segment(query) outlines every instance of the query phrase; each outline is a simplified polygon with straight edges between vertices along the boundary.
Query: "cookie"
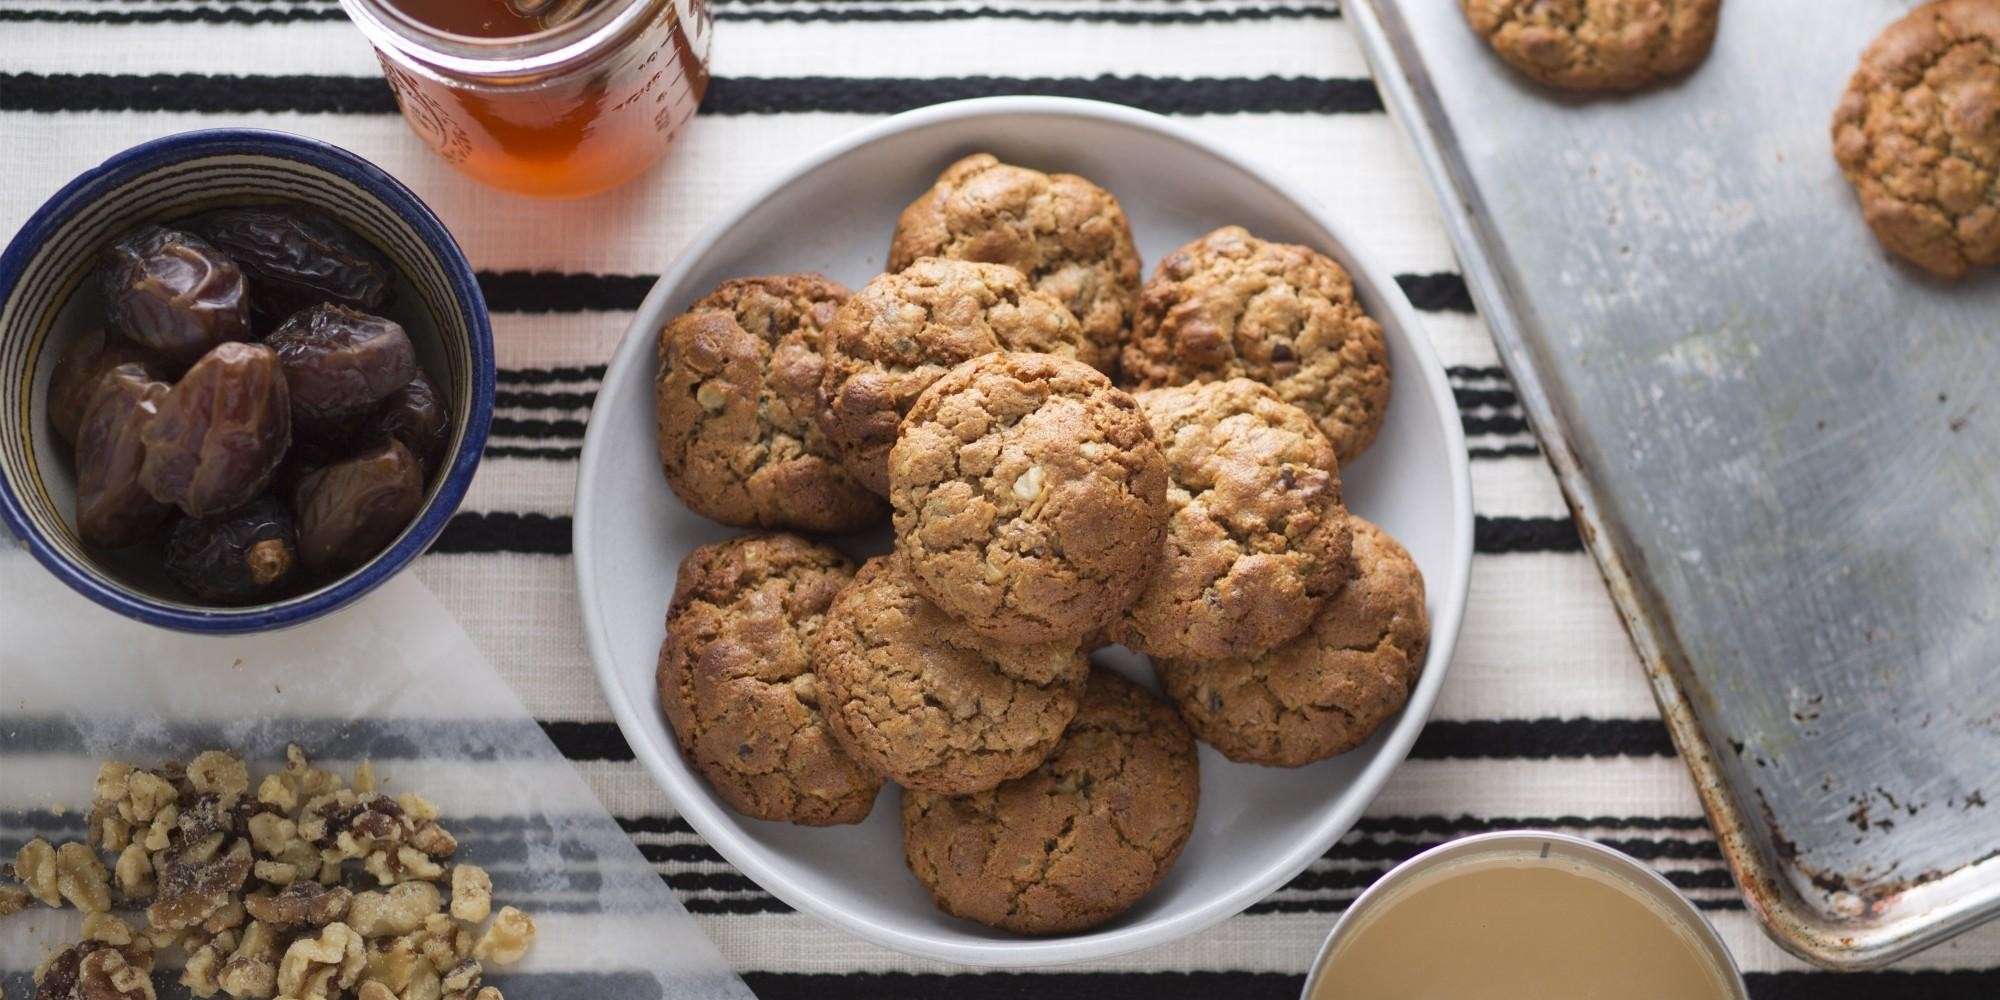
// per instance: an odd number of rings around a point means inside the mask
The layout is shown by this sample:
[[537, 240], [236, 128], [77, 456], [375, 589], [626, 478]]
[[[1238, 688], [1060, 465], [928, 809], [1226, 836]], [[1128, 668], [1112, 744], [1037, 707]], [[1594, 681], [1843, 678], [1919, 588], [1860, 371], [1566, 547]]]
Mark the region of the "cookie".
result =
[[820, 394], [819, 424], [851, 473], [868, 488], [885, 497], [888, 492], [888, 453], [895, 442], [902, 416], [928, 386], [952, 367], [978, 356], [1004, 349], [1077, 357], [1084, 336], [1074, 317], [1056, 299], [1033, 290], [1020, 271], [1002, 265], [924, 258], [897, 272], [876, 277], [837, 311], [824, 340], [825, 368]]
[[1152, 656], [1203, 661], [1259, 655], [1299, 635], [1353, 573], [1350, 529], [1333, 447], [1304, 411], [1279, 399], [1269, 387], [1247, 379], [1146, 391], [1137, 398], [1167, 459], [1171, 516], [1160, 566], [1123, 620], [1119, 640]]
[[852, 532], [872, 525], [887, 515], [884, 503], [849, 474], [818, 430], [816, 410], [822, 365], [818, 341], [848, 290], [817, 275], [796, 274], [728, 280], [667, 325], [659, 336], [656, 393], [659, 456], [669, 485], [689, 508], [721, 523], [746, 527], [785, 527], [818, 532]]
[[1073, 643], [1006, 644], [979, 637], [922, 596], [899, 556], [872, 558], [834, 601], [815, 641], [814, 662], [827, 692], [831, 729], [851, 757], [909, 789], [960, 795], [980, 791], [1034, 769], [1054, 748], [1075, 712], [1089, 664]]
[[1404, 707], [1423, 667], [1429, 629], [1421, 573], [1404, 549], [1376, 525], [1354, 516], [1352, 524], [1358, 574], [1322, 612], [1303, 636], [1262, 656], [1207, 663], [1166, 659], [1154, 660], [1165, 689], [1194, 733], [1236, 762], [1296, 767], [1345, 752], [1365, 742], [1386, 720]]
[[1721, 0], [1461, 0], [1471, 26], [1508, 63], [1539, 82], [1574, 91], [1629, 91], [1687, 72], [1706, 59], [1717, 30]]
[[1835, 114], [1832, 131], [1837, 162], [1856, 191], [1866, 222], [1887, 248], [1934, 275], [1956, 280], [1975, 268], [2000, 263], [2000, 4], [1989, 0], [1941, 0], [1918, 8], [1889, 27], [1866, 49]]
[[1086, 364], [1050, 355], [1000, 352], [962, 364], [931, 385], [910, 409], [890, 458], [891, 500], [898, 546], [920, 587], [937, 605], [985, 637], [1010, 642], [1069, 641], [1111, 624], [1135, 598], [1157, 562], [1167, 519], [1167, 468], [1135, 400]]
[[1079, 320], [1085, 337], [1078, 359], [1111, 374], [1137, 302], [1141, 278], [1140, 261], [1125, 214], [1114, 196], [1084, 178], [1070, 174], [1051, 174], [1003, 163], [990, 154], [978, 153], [957, 161], [941, 174], [932, 188], [902, 211], [891, 244], [888, 269], [897, 272], [922, 257], [933, 256], [1001, 264], [1021, 270], [1037, 290], [1055, 297]]
[[1198, 757], [1189, 731], [1169, 706], [1112, 671], [1093, 671], [1080, 709], [1055, 753], [1034, 772], [977, 795], [954, 797], [912, 791], [903, 798], [905, 859], [945, 913], [1027, 935], [1075, 932], [1101, 924], [1134, 905], [1168, 873], [1193, 829], [1199, 792]]
[[827, 726], [824, 685], [810, 657], [811, 643], [837, 593], [854, 575], [853, 565], [833, 548], [787, 534], [750, 535], [695, 549], [682, 563], [658, 660], [657, 679], [662, 709], [686, 758], [730, 807], [753, 818], [819, 825], [861, 822], [869, 811], [882, 781], [841, 751]]
[[1139, 388], [1156, 388], [1245, 376], [1271, 385], [1281, 399], [1305, 410], [1334, 445], [1339, 462], [1352, 461], [1372, 443], [1386, 412], [1390, 389], [1388, 357], [1381, 327], [1362, 310], [1347, 272], [1333, 260], [1307, 247], [1266, 242], [1235, 226], [1220, 228], [1186, 245], [1162, 260], [1144, 291], [1131, 339], [1123, 354], [1123, 376]]

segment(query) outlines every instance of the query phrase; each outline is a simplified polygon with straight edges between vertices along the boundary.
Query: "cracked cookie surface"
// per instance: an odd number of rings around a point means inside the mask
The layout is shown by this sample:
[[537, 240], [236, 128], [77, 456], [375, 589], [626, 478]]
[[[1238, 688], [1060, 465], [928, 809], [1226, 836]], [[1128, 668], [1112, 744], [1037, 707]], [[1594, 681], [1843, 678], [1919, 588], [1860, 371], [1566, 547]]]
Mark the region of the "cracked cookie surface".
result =
[[1142, 390], [1245, 376], [1271, 386], [1280, 398], [1307, 411], [1334, 446], [1339, 461], [1347, 463], [1371, 444], [1385, 416], [1390, 390], [1388, 355], [1381, 327], [1361, 309], [1350, 276], [1338, 263], [1308, 247], [1268, 242], [1230, 225], [1194, 240], [1162, 260], [1143, 292], [1131, 339], [1123, 353], [1122, 376]]
[[1258, 655], [1299, 635], [1353, 574], [1350, 529], [1333, 447], [1304, 411], [1280, 400], [1270, 388], [1246, 378], [1142, 392], [1137, 399], [1167, 460], [1170, 519], [1160, 564], [1116, 633], [1125, 644], [1155, 657], [1209, 660]]
[[1402, 547], [1374, 524], [1353, 516], [1353, 544], [1358, 573], [1300, 637], [1262, 656], [1205, 663], [1164, 659], [1154, 661], [1166, 691], [1196, 735], [1236, 762], [1297, 767], [1351, 750], [1367, 740], [1383, 722], [1402, 709], [1422, 670], [1429, 628], [1421, 573]]
[[693, 550], [681, 566], [656, 673], [662, 708], [685, 755], [731, 808], [753, 818], [819, 825], [858, 823], [869, 813], [882, 780], [841, 751], [827, 726], [824, 686], [812, 663], [811, 643], [838, 591], [854, 577], [854, 566], [838, 551], [791, 534], [750, 535]]
[[957, 795], [980, 791], [1034, 769], [1052, 751], [1075, 712], [1089, 664], [1073, 643], [1009, 644], [981, 638], [923, 597], [898, 555], [869, 559], [851, 584], [836, 597], [814, 643], [814, 660], [827, 693], [832, 731], [851, 757], [909, 789]]
[[1023, 934], [1071, 933], [1104, 923], [1135, 904], [1168, 873], [1193, 829], [1199, 792], [1198, 757], [1189, 731], [1169, 706], [1114, 672], [1100, 668], [1091, 673], [1081, 707], [1053, 755], [1033, 772], [981, 794], [955, 797], [910, 791], [902, 800], [906, 863], [945, 913]]
[[1721, 0], [1461, 0], [1469, 24], [1505, 61], [1530, 77], [1553, 86], [1576, 91], [1621, 91], [1637, 89], [1692, 69], [1707, 57], [1717, 30]]
[[1050, 174], [1001, 162], [989, 153], [978, 153], [957, 161], [942, 173], [932, 188], [902, 211], [891, 245], [888, 270], [898, 271], [924, 256], [1005, 264], [1024, 272], [1035, 289], [1057, 298], [1079, 321], [1086, 339], [1078, 359], [1111, 374], [1136, 305], [1141, 277], [1140, 261], [1125, 214], [1114, 196], [1086, 179], [1072, 174]]
[[819, 337], [848, 293], [843, 286], [813, 274], [791, 274], [729, 280], [668, 324], [659, 336], [656, 393], [659, 456], [670, 486], [689, 508], [712, 519], [740, 527], [786, 527], [819, 532], [852, 532], [874, 524], [886, 515], [885, 505], [846, 470], [816, 426], [817, 395], [822, 372]]
[[1866, 221], [1884, 246], [1927, 271], [1944, 278], [1958, 279], [1974, 268], [2000, 263], [2000, 4], [1990, 0], [1943, 0], [1918, 8], [1885, 30], [1865, 51], [1833, 119], [1835, 157], [1858, 196]]
[[891, 500], [899, 549], [927, 597], [981, 635], [1008, 642], [1075, 641], [1109, 625], [1133, 602], [1154, 568], [1167, 522], [1167, 468], [1138, 402], [1083, 363], [1048, 355], [1001, 352], [963, 363], [930, 386], [909, 411], [890, 458]]
[[999, 350], [1031, 351], [1075, 358], [1084, 339], [1076, 319], [1055, 298], [1033, 290], [1020, 271], [1003, 265], [924, 258], [897, 272], [878, 276], [840, 307], [827, 329], [823, 340], [825, 365], [819, 396], [819, 425], [851, 474], [877, 495], [888, 495], [888, 456], [904, 414], [925, 388], [951, 368], [970, 359]]

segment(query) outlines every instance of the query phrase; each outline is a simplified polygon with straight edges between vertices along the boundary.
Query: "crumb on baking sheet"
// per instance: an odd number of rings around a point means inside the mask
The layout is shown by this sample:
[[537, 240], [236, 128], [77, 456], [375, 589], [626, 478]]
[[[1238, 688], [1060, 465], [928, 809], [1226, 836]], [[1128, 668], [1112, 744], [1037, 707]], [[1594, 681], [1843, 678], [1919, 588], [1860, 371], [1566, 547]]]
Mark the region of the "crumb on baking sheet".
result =
[[158, 951], [177, 948], [182, 956], [180, 981], [194, 996], [265, 1000], [505, 1000], [499, 990], [482, 982], [486, 968], [518, 962], [536, 936], [533, 919], [510, 905], [492, 912], [492, 879], [482, 867], [454, 862], [458, 840], [439, 823], [438, 809], [418, 794], [383, 795], [372, 762], [357, 766], [352, 781], [313, 765], [301, 748], [291, 746], [282, 769], [255, 779], [241, 757], [219, 749], [150, 769], [108, 760], [96, 778], [85, 840], [54, 845], [38, 837], [21, 847], [10, 866], [17, 885], [0, 886], [0, 917], [40, 904], [84, 911], [80, 940], [48, 956], [35, 972], [35, 1000], [157, 1000], [151, 976]]

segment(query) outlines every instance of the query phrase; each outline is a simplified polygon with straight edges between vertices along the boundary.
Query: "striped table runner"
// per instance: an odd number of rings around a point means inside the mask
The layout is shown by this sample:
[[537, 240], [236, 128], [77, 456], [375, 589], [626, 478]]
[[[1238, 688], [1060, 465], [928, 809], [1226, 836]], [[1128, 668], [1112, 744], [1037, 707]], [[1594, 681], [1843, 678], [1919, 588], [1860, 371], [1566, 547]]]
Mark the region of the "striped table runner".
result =
[[[404, 179], [442, 215], [479, 269], [498, 335], [500, 397], [491, 445], [463, 511], [416, 571], [449, 607], [761, 997], [1289, 997], [1342, 906], [1396, 860], [1458, 834], [1526, 825], [1590, 835], [1652, 862], [1715, 918], [1761, 998], [2000, 997], [2000, 924], [1976, 931], [1882, 973], [1842, 976], [1812, 971], [1766, 941], [1736, 895], [1618, 622], [1471, 304], [1428, 191], [1398, 130], [1385, 114], [1349, 27], [1328, 0], [716, 0], [715, 82], [700, 116], [662, 168], [623, 189], [586, 201], [546, 204], [492, 192], [460, 178], [405, 131], [368, 49], [332, 0], [0, 0], [0, 231], [12, 232], [56, 186], [107, 155], [146, 138], [192, 128], [247, 124], [312, 134], [355, 150]], [[624, 744], [595, 685], [578, 623], [568, 545], [575, 459], [603, 364], [654, 276], [724, 207], [815, 146], [890, 113], [955, 98], [1014, 92], [1104, 99], [1173, 115], [1297, 182], [1344, 218], [1398, 275], [1448, 368], [1468, 436], [1479, 522], [1471, 601], [1451, 678], [1413, 755], [1356, 829], [1297, 879], [1238, 917], [1185, 941], [1097, 964], [1007, 974], [979, 973], [893, 955], [793, 912], [735, 871], [678, 819]]]

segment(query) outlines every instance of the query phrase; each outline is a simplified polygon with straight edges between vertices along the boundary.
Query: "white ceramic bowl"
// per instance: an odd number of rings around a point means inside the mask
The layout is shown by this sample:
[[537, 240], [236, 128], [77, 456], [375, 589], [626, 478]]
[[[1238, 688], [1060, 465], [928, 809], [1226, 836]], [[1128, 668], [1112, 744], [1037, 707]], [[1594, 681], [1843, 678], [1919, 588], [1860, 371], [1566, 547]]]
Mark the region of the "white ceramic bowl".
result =
[[[1348, 830], [1416, 739], [1446, 673], [1465, 601], [1473, 539], [1469, 479], [1457, 407], [1439, 364], [1397, 284], [1321, 206], [1186, 129], [1152, 114], [1094, 102], [1026, 97], [965, 101], [909, 112], [853, 134], [814, 154], [722, 217], [694, 243], [647, 297], [608, 370], [587, 432], [579, 474], [574, 539], [581, 605], [599, 679], [627, 740], [691, 825], [730, 862], [781, 900], [874, 942], [909, 953], [974, 965], [1021, 966], [1099, 958], [1173, 940], [1233, 915], [1293, 877]], [[1086, 175], [1120, 197], [1148, 267], [1178, 245], [1217, 226], [1235, 222], [1266, 238], [1308, 244], [1330, 254], [1352, 272], [1364, 305], [1386, 330], [1394, 383], [1386, 424], [1371, 450], [1342, 471], [1348, 505], [1401, 539], [1425, 573], [1433, 633], [1425, 671], [1406, 711], [1365, 746], [1338, 758], [1293, 771], [1231, 764], [1206, 746], [1201, 751], [1202, 788], [1196, 829], [1170, 876], [1132, 910], [1102, 928], [1071, 935], [1026, 939], [943, 915], [903, 865], [897, 789], [886, 788], [867, 822], [823, 830], [749, 820], [727, 809], [683, 759], [658, 709], [653, 670], [678, 564], [692, 548], [739, 533], [691, 513], [669, 492], [656, 461], [654, 400], [655, 338], [665, 321], [727, 277], [816, 270], [857, 288], [881, 270], [897, 214], [954, 158], [983, 149], [1011, 162]], [[1115, 649], [1098, 655], [1149, 686], [1153, 681], [1141, 658]]]

